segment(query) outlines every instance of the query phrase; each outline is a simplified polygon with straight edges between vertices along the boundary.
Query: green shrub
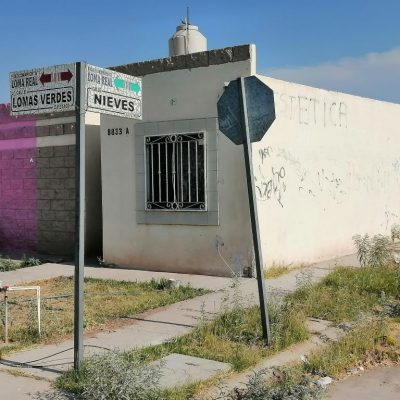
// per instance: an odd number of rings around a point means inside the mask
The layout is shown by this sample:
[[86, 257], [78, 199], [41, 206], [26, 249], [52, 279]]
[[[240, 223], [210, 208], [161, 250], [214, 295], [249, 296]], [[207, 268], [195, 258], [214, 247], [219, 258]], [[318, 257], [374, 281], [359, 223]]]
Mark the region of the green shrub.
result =
[[276, 382], [266, 379], [269, 370], [265, 369], [253, 373], [245, 384], [245, 388], [236, 388], [232, 390], [228, 390], [221, 388], [219, 393], [215, 399], [236, 400], [309, 400], [322, 398], [322, 389], [315, 385], [307, 375], [299, 375], [295, 369], [278, 369], [276, 368], [272, 370], [280, 378]]
[[378, 234], [370, 238], [368, 234], [364, 235], [365, 236], [357, 235], [353, 236], [353, 240], [355, 244], [357, 251], [358, 259], [361, 265], [365, 266], [369, 265], [375, 267], [380, 267], [389, 262], [393, 259], [393, 257], [390, 248], [390, 239], [386, 236]]
[[24, 255], [23, 255], [20, 266], [22, 268], [27, 267], [38, 266], [42, 264], [41, 260], [34, 257], [27, 257]]
[[398, 224], [394, 224], [391, 228], [391, 238], [393, 242], [395, 238], [400, 239], [400, 225]]
[[19, 268], [20, 268], [20, 263], [16, 261], [12, 260], [8, 257], [2, 258], [1, 254], [0, 256], [0, 272], [14, 271], [15, 270]]
[[77, 373], [72, 370], [58, 378], [55, 385], [69, 391], [81, 400], [98, 400], [102, 399], [129, 400], [152, 400], [161, 399], [158, 385], [161, 377], [161, 364], [155, 365], [147, 364], [132, 354], [128, 357], [119, 351], [113, 351], [98, 355], [93, 355], [89, 358], [85, 360], [84, 364], [79, 373]]

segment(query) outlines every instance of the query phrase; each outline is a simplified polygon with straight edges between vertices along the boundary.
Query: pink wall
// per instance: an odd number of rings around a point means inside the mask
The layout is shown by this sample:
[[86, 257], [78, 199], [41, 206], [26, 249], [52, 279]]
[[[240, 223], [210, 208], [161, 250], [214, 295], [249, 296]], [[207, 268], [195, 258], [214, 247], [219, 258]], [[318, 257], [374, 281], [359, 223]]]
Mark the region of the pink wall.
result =
[[9, 113], [9, 105], [0, 104], [0, 250], [20, 250], [32, 251], [36, 250], [38, 242], [38, 220], [36, 176], [35, 162], [36, 156], [36, 120], [31, 116], [12, 117]]

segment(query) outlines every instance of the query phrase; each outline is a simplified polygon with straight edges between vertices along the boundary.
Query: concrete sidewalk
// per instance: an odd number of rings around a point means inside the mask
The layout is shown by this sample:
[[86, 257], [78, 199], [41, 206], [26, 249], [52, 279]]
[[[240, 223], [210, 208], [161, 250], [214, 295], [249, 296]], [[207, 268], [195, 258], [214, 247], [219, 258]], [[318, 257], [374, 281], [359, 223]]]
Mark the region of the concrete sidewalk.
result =
[[[123, 350], [157, 344], [189, 332], [198, 322], [200, 317], [205, 317], [211, 318], [217, 314], [227, 296], [233, 294], [232, 282], [231, 278], [225, 278], [131, 270], [85, 267], [85, 276], [106, 279], [120, 279], [130, 281], [146, 281], [163, 277], [176, 279], [184, 284], [188, 283], [195, 287], [200, 287], [215, 290], [209, 294], [151, 311], [132, 317], [132, 324], [111, 332], [102, 332], [85, 336], [85, 345], [91, 347], [85, 347], [85, 355], [105, 350], [101, 348], [116, 348]], [[9, 355], [2, 360], [3, 368], [26, 372], [41, 378], [52, 379], [73, 365], [73, 340], [68, 340], [62, 343], [54, 345], [41, 345], [34, 348]], [[26, 268], [22, 270], [4, 273], [0, 273], [0, 280], [12, 285], [53, 276], [73, 276], [73, 266], [54, 264], [46, 264], [38, 267]], [[312, 281], [317, 281], [327, 274], [334, 267], [338, 265], [359, 265], [354, 255], [312, 265], [302, 270], [302, 274], [311, 276]], [[295, 270], [287, 274], [267, 282], [267, 286], [271, 297], [282, 295], [295, 289], [297, 284], [297, 277], [300, 271]], [[258, 303], [258, 297], [256, 280], [243, 278], [240, 287], [243, 299], [250, 305]], [[3, 383], [2, 375], [0, 375], [0, 388]], [[6, 384], [14, 378], [10, 378]], [[19, 397], [25, 399], [31, 397]]]
[[360, 399], [367, 400], [400, 400], [400, 366], [392, 366], [390, 367], [381, 367], [372, 369], [363, 373], [358, 376], [352, 376], [342, 381], [335, 383], [328, 391], [327, 396], [327, 400], [356, 400]]

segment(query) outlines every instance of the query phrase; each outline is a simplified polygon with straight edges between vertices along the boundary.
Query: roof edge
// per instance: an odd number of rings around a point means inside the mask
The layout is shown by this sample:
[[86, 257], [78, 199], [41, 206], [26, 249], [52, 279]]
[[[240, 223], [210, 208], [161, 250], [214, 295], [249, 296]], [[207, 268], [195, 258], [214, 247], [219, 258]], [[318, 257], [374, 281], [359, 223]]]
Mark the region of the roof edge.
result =
[[115, 71], [129, 75], [136, 76], [143, 76], [163, 72], [184, 69], [189, 69], [229, 63], [250, 60], [252, 57], [252, 45], [250, 44], [236, 46], [182, 55], [128, 64], [117, 66], [108, 67]]

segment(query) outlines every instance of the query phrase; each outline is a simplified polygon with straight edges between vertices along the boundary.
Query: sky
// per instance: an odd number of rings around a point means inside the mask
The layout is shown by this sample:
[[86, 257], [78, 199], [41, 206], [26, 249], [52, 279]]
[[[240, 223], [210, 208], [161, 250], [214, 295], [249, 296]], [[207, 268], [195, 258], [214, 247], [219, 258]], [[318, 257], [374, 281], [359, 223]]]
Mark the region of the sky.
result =
[[129, 0], [1, 0], [0, 6], [0, 103], [9, 102], [9, 73], [13, 71], [80, 61], [104, 67], [159, 58], [168, 57], [168, 41], [185, 15], [188, 5], [190, 19], [208, 39], [208, 49], [212, 49], [253, 42], [257, 47], [257, 72], [273, 77], [333, 90], [400, 103], [400, 0], [261, 0], [255, 1], [219, 0], [148, 0], [141, 2]]

